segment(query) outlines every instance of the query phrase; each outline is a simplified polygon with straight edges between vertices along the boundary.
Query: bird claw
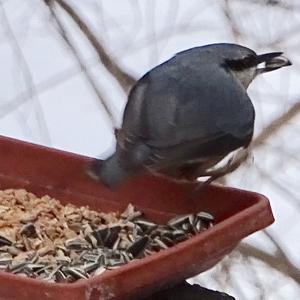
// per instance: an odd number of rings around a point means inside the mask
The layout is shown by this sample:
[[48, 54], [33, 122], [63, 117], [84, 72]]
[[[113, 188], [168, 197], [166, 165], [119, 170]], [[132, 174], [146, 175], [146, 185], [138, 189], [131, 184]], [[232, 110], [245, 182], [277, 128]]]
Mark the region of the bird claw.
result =
[[202, 175], [200, 176], [206, 176], [215, 177], [215, 179], [214, 180], [225, 175], [233, 172], [234, 171], [248, 158], [249, 154], [249, 150], [246, 148], [242, 148], [235, 152], [225, 165], [211, 170], [209, 170]]
[[198, 181], [197, 185], [192, 193], [191, 192], [190, 198], [194, 198], [196, 195], [199, 196], [199, 192], [201, 192], [204, 188], [217, 179], [236, 170], [248, 157], [250, 153], [249, 149], [245, 148], [242, 148], [235, 152], [225, 165], [221, 167], [213, 169], [214, 170], [209, 170], [199, 177], [209, 176], [208, 180], [202, 181]]

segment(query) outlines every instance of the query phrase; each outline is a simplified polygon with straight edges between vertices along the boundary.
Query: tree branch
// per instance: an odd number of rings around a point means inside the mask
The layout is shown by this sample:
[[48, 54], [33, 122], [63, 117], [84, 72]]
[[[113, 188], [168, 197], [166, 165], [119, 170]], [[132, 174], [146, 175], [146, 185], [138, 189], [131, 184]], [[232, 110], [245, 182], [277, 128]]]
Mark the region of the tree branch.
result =
[[222, 6], [222, 11], [225, 18], [227, 22], [233, 36], [236, 41], [240, 40], [239, 39], [242, 35], [240, 30], [240, 26], [237, 24], [235, 19], [231, 8], [230, 3], [228, 0], [224, 0], [224, 6]]
[[[30, 68], [27, 62], [22, 50], [16, 37], [12, 29], [7, 16], [4, 8], [2, 2], [0, 2], [0, 13], [3, 27], [9, 40], [12, 51], [15, 56], [19, 66], [23, 75], [24, 81], [29, 93], [29, 99], [32, 99], [33, 101], [35, 111], [35, 115], [38, 125], [39, 129], [40, 137], [47, 145], [51, 145], [51, 140], [50, 135], [45, 118], [43, 109], [39, 100], [38, 95], [34, 81], [31, 72]], [[4, 110], [0, 114], [0, 118], [5, 116], [8, 112]]]
[[47, 0], [50, 2], [55, 1], [71, 18], [76, 24], [81, 31], [89, 41], [94, 48], [97, 53], [100, 60], [103, 64], [110, 74], [114, 76], [121, 87], [127, 93], [130, 88], [134, 85], [136, 81], [133, 77], [123, 70], [121, 68], [109, 55], [106, 50], [101, 43], [94, 34], [87, 24], [72, 7], [63, 0]]
[[[62, 84], [81, 73], [85, 71], [76, 63], [76, 65], [67, 68], [51, 76], [46, 79], [35, 84], [36, 92], [40, 95], [48, 90], [53, 88]], [[0, 105], [0, 119], [6, 115], [6, 114], [11, 113], [18, 109], [22, 105], [27, 103], [31, 98], [31, 93], [30, 89], [26, 89], [21, 92], [14, 97], [4, 103]], [[88, 59], [83, 61], [86, 69], [94, 67], [97, 62], [95, 59]]]
[[106, 98], [102, 94], [97, 85], [92, 75], [88, 70], [84, 62], [84, 61], [79, 52], [72, 43], [63, 25], [58, 16], [53, 8], [53, 2], [51, 1], [44, 0], [50, 11], [52, 17], [56, 24], [58, 28], [58, 30], [62, 38], [63, 39], [77, 61], [80, 67], [85, 75], [88, 82], [93, 90], [100, 101], [108, 116], [113, 126], [117, 125], [116, 124], [116, 121], [114, 117], [106, 103], [107, 102], [103, 99]]
[[261, 261], [268, 265], [270, 267], [278, 271], [286, 276], [291, 278], [300, 285], [300, 270], [291, 263], [286, 257], [287, 256], [281, 256], [281, 255], [277, 253], [274, 255], [267, 253], [266, 252], [251, 245], [243, 243], [242, 243], [238, 246], [237, 250], [243, 255], [244, 255], [248, 257], [252, 257]]

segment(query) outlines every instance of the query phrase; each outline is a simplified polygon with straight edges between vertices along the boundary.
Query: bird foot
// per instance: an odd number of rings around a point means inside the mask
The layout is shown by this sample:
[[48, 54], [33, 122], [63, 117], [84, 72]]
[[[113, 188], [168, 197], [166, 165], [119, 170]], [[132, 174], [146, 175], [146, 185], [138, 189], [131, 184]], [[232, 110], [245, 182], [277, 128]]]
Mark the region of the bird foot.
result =
[[199, 179], [202, 177], [209, 177], [207, 180], [203, 181], [198, 181], [198, 183], [195, 189], [191, 194], [191, 198], [194, 198], [196, 195], [199, 196], [199, 192], [205, 187], [217, 179], [235, 171], [244, 161], [246, 161], [249, 156], [250, 152], [248, 148], [242, 148], [238, 150], [230, 157], [230, 158], [227, 163], [223, 166], [209, 170], [208, 170], [203, 174], [199, 177]]

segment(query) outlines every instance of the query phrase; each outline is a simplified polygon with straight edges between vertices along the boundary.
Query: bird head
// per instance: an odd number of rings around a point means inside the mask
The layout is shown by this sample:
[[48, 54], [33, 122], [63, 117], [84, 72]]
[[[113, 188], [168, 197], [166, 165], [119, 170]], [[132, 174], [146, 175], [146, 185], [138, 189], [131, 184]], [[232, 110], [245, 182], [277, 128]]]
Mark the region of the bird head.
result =
[[282, 68], [288, 66], [292, 64], [289, 59], [283, 56], [283, 52], [274, 52], [262, 54], [257, 54], [252, 50], [246, 47], [234, 44], [216, 44], [214, 48], [215, 53], [219, 56], [219, 60], [223, 67], [227, 70], [231, 71], [236, 78], [242, 83], [245, 88], [247, 88], [254, 78], [258, 75]]

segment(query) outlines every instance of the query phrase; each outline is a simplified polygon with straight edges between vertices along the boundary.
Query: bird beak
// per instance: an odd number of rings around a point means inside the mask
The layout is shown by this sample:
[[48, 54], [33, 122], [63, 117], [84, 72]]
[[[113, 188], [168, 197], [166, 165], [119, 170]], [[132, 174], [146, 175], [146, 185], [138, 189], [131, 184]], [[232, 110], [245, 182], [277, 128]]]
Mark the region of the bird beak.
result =
[[[259, 55], [257, 57], [257, 73], [260, 74], [278, 69], [284, 67], [292, 65], [291, 61], [289, 59], [282, 55], [284, 53], [280, 52], [272, 52], [274, 53], [270, 53]], [[261, 67], [260, 64], [264, 64]]]

